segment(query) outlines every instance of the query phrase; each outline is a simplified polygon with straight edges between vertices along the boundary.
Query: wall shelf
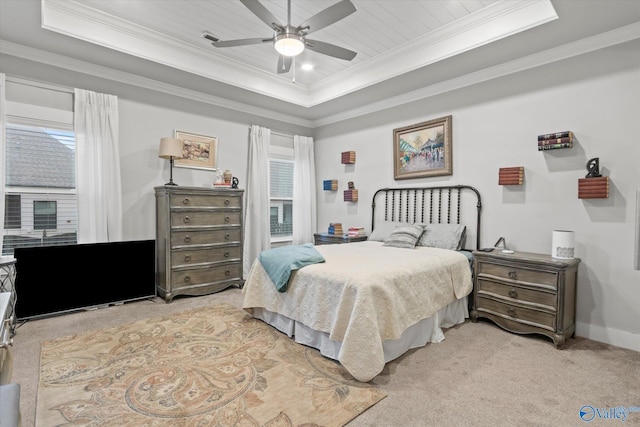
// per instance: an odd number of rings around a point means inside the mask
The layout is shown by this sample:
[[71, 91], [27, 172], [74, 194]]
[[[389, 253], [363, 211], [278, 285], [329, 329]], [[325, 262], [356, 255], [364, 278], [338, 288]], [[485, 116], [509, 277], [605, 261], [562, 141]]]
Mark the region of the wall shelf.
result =
[[354, 189], [344, 190], [344, 201], [355, 202], [358, 200], [358, 190]]
[[592, 178], [585, 178], [579, 179], [578, 184], [578, 199], [608, 198], [609, 192], [609, 177], [594, 177]]
[[543, 151], [557, 149], [572, 148], [574, 136], [572, 131], [565, 131], [547, 134], [538, 135], [538, 151]]
[[341, 163], [344, 164], [355, 164], [356, 156], [356, 155], [355, 151], [347, 151], [341, 153]]
[[524, 178], [524, 167], [506, 167], [499, 169], [499, 185], [522, 185]]
[[323, 183], [323, 190], [328, 191], [337, 191], [338, 187], [338, 180], [334, 179], [330, 180], [324, 180]]

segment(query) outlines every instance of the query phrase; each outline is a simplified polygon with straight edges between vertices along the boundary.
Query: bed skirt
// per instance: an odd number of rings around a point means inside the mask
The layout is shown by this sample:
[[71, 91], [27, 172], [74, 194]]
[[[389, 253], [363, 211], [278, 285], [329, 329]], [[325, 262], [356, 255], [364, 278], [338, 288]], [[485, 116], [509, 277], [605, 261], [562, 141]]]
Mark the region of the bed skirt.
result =
[[[411, 349], [421, 347], [430, 342], [441, 342], [445, 337], [442, 329], [451, 327], [457, 324], [464, 323], [469, 316], [467, 301], [467, 297], [463, 297], [442, 308], [434, 315], [421, 321], [405, 330], [401, 338], [383, 341], [383, 347], [385, 363], [392, 361]], [[289, 336], [299, 343], [318, 349], [322, 355], [335, 360], [339, 360], [341, 345], [340, 341], [331, 340], [328, 333], [316, 331], [301, 323], [265, 309], [254, 307], [252, 316], [263, 321]]]

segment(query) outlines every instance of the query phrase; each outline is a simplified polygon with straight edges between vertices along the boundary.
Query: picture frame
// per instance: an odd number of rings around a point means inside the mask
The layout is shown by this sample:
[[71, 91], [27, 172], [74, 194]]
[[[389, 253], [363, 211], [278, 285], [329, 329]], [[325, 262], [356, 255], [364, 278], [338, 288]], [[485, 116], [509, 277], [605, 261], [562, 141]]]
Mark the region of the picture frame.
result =
[[217, 168], [217, 157], [218, 141], [217, 137], [202, 135], [178, 130], [174, 130], [174, 138], [181, 140], [183, 144], [183, 159], [175, 159], [174, 163], [176, 167], [180, 167], [215, 171]]
[[437, 176], [452, 175], [453, 171], [452, 164], [452, 115], [443, 117], [395, 129], [393, 131], [394, 179], [406, 179]]

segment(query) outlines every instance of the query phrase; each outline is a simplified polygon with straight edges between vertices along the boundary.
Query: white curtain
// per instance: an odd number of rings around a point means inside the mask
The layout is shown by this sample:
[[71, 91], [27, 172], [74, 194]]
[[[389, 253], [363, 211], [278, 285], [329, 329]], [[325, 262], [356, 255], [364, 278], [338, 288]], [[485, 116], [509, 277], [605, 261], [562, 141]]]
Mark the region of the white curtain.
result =
[[0, 235], [0, 257], [2, 254], [3, 241], [4, 233], [5, 201], [5, 182], [6, 160], [6, 110], [5, 87], [5, 73], [0, 73], [0, 218], [3, 226]]
[[316, 187], [315, 174], [314, 147], [313, 138], [295, 135], [294, 138], [294, 164], [292, 217], [293, 223], [293, 245], [309, 243], [313, 242], [313, 236], [316, 231], [317, 220], [316, 217]]
[[78, 243], [122, 241], [122, 216], [121, 183], [118, 143], [118, 104], [116, 96], [75, 89], [74, 116], [74, 128], [76, 135], [76, 182], [78, 202]]
[[245, 222], [244, 233], [243, 276], [246, 278], [254, 261], [262, 250], [270, 249], [270, 225], [269, 168], [270, 129], [253, 125], [250, 131], [248, 166], [248, 176], [246, 190]]

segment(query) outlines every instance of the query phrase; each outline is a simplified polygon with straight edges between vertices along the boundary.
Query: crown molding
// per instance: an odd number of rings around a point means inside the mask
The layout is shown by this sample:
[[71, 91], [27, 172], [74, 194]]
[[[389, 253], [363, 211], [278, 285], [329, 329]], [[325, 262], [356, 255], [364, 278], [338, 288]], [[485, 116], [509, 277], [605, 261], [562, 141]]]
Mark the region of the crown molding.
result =
[[312, 121], [295, 116], [276, 112], [272, 110], [258, 107], [224, 98], [211, 95], [129, 73], [75, 59], [65, 56], [18, 44], [0, 39], [0, 54], [12, 56], [31, 61], [52, 66], [58, 68], [89, 75], [121, 83], [135, 86], [227, 109], [310, 128], [314, 125]]

